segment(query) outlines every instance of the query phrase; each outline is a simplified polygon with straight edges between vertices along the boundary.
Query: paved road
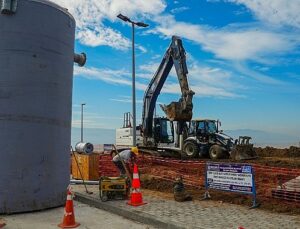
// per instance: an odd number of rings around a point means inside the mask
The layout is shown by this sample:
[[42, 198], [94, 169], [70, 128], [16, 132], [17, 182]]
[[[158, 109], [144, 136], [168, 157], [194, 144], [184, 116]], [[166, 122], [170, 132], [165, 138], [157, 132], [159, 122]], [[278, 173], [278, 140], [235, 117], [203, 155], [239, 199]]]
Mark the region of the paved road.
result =
[[93, 198], [93, 201], [99, 201], [100, 204], [113, 207], [127, 212], [124, 216], [131, 212], [133, 214], [137, 214], [143, 217], [157, 220], [169, 224], [167, 228], [190, 228], [235, 229], [241, 226], [247, 229], [278, 229], [296, 229], [300, 228], [300, 216], [295, 216], [264, 211], [265, 210], [255, 209], [249, 210], [247, 207], [213, 201], [193, 201], [180, 203], [170, 199], [160, 197], [150, 192], [145, 192], [144, 199], [149, 203], [139, 207], [133, 207], [126, 205], [126, 201], [110, 201], [103, 203], [99, 200], [97, 187], [88, 187], [95, 193], [92, 195], [86, 195], [82, 187], [76, 186], [73, 190], [81, 193], [81, 195], [85, 195], [89, 198]]
[[[131, 221], [120, 216], [109, 213], [109, 212], [97, 209], [81, 203], [74, 202], [75, 210], [76, 221], [81, 223], [80, 229], [96, 229], [105, 228], [122, 229], [126, 228], [137, 229], [148, 229], [153, 228], [146, 225]], [[58, 229], [57, 224], [61, 223], [63, 215], [64, 209], [62, 208], [57, 208], [55, 209], [47, 210], [45, 211], [32, 213], [11, 215], [9, 216], [0, 216], [0, 217], [6, 221], [7, 225], [2, 229]]]

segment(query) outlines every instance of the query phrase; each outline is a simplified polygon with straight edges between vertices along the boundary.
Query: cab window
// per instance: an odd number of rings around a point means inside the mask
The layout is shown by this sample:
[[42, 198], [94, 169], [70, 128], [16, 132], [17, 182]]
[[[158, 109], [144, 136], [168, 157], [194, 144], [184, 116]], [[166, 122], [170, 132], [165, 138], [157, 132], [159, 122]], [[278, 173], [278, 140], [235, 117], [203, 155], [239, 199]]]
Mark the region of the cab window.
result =
[[211, 122], [206, 123], [208, 124], [208, 132], [211, 133], [216, 133], [217, 131], [216, 125], [215, 122], [209, 121]]

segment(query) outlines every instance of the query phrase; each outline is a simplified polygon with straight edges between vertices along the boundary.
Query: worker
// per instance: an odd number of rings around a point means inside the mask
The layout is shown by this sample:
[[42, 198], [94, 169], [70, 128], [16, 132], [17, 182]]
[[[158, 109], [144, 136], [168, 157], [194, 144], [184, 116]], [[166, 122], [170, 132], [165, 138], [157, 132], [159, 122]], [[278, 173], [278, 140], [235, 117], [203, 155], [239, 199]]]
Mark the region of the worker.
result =
[[188, 201], [192, 200], [192, 196], [188, 193], [185, 190], [185, 189], [182, 177], [178, 177], [177, 179], [176, 177], [173, 187], [174, 197], [175, 201], [181, 202]]
[[115, 165], [119, 170], [120, 171], [120, 175], [123, 176], [126, 174], [126, 170], [123, 165], [122, 160], [124, 163], [124, 165], [128, 167], [129, 163], [134, 163], [139, 152], [137, 147], [133, 147], [130, 149], [121, 151], [120, 153], [114, 156], [112, 160]]

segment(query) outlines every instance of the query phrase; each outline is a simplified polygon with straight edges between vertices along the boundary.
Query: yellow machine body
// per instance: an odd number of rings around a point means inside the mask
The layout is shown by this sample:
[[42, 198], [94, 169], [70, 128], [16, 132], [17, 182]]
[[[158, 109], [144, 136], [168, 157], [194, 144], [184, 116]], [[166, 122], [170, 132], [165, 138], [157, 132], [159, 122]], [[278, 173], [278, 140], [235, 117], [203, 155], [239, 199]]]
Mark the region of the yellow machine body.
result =
[[101, 200], [104, 201], [115, 199], [126, 199], [128, 195], [129, 191], [129, 183], [127, 177], [109, 177], [101, 176], [99, 182], [99, 195]]

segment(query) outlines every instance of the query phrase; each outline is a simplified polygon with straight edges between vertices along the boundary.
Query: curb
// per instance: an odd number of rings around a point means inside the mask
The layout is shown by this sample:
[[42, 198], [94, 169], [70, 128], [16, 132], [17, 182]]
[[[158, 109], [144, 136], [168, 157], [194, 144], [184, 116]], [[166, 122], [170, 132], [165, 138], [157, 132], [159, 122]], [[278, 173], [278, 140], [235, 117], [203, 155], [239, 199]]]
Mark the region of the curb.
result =
[[181, 229], [186, 228], [171, 223], [158, 220], [153, 216], [146, 213], [140, 212], [135, 211], [135, 212], [120, 208], [109, 204], [93, 197], [87, 196], [77, 192], [75, 192], [74, 200], [75, 200], [93, 207], [107, 211], [121, 216], [125, 218], [145, 224], [147, 224], [158, 228], [175, 229]]

